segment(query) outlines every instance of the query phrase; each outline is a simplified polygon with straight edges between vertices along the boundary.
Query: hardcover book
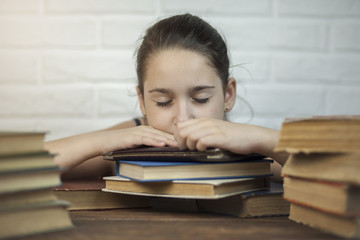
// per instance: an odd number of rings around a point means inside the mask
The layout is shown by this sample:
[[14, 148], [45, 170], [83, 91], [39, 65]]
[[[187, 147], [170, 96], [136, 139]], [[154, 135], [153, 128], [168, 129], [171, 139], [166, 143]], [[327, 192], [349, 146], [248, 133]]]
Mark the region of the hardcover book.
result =
[[308, 179], [286, 176], [284, 177], [284, 198], [289, 201], [315, 208], [331, 213], [345, 215], [349, 216], [354, 215], [360, 215], [360, 186], [349, 184], [342, 182], [335, 182], [320, 180]]
[[28, 153], [39, 152], [44, 151], [43, 147], [45, 136], [45, 132], [10, 132], [0, 131], [0, 155], [6, 155], [24, 153]]
[[321, 116], [305, 118], [287, 118], [283, 123], [279, 141], [274, 151], [285, 151], [291, 153], [300, 153], [331, 152], [335, 153], [346, 152], [360, 152], [360, 115], [354, 116]]
[[281, 183], [277, 183], [271, 182], [269, 189], [266, 189], [246, 192], [229, 197], [215, 200], [197, 200], [197, 204], [199, 211], [205, 212], [216, 213], [234, 216], [244, 218], [253, 217], [276, 216], [284, 216], [289, 215], [290, 203], [283, 198], [283, 188]]
[[350, 217], [346, 216], [333, 214], [313, 208], [308, 207], [293, 203], [291, 203], [290, 210], [290, 214], [289, 218], [294, 221], [300, 223], [304, 224], [317, 229], [330, 233], [343, 237], [350, 238], [360, 238], [360, 216], [354, 216]]
[[217, 148], [208, 149], [204, 151], [188, 150], [181, 150], [175, 147], [137, 147], [139, 148], [126, 149], [109, 152], [103, 155], [105, 160], [120, 160], [143, 161], [153, 161], [157, 162], [161, 161], [170, 162], [183, 162], [181, 161], [190, 162], [215, 162], [236, 161], [258, 159], [262, 159], [266, 157], [262, 155], [254, 153], [252, 154], [237, 154], [224, 150]]
[[110, 192], [123, 193], [135, 195], [162, 197], [174, 198], [207, 199], [216, 199], [234, 195], [242, 192], [251, 191], [255, 189], [266, 189], [268, 186], [268, 178], [252, 178], [230, 179], [191, 180], [178, 180], [170, 181], [148, 182], [138, 182], [117, 176], [104, 177], [107, 186], [102, 191]]
[[272, 175], [270, 168], [270, 164], [274, 161], [266, 159], [259, 160], [255, 160], [231, 162], [215, 162], [211, 163], [199, 162], [161, 162], [139, 161], [116, 161], [116, 175], [125, 177], [124, 176], [133, 180], [140, 181], [157, 181], [180, 180], [190, 180], [213, 179], [238, 178], [243, 177], [249, 178], [250, 177], [264, 177]]
[[53, 191], [58, 198], [70, 202], [69, 210], [85, 210], [106, 209], [129, 208], [133, 208], [150, 207], [149, 203], [148, 198], [144, 197], [133, 196], [124, 194], [113, 194], [101, 191], [105, 186], [105, 180], [86, 180], [66, 181], [60, 186], [53, 189]]
[[0, 205], [0, 239], [5, 238], [20, 237], [47, 232], [71, 229], [73, 226], [71, 219], [66, 208], [69, 204], [64, 201], [52, 201], [48, 202], [43, 202], [11, 207], [13, 208], [2, 208]]

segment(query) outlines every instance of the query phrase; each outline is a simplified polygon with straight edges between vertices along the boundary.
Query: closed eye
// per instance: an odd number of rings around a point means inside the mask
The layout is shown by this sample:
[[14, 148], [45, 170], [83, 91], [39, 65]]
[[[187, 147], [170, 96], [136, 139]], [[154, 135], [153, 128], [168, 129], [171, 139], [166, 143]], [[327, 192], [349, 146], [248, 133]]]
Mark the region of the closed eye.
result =
[[209, 102], [210, 98], [211, 97], [207, 98], [192, 98], [192, 101], [200, 104], [204, 104], [208, 102]]
[[169, 105], [172, 101], [173, 100], [167, 100], [169, 101], [161, 102], [156, 102], [156, 105], [160, 107], [165, 107]]

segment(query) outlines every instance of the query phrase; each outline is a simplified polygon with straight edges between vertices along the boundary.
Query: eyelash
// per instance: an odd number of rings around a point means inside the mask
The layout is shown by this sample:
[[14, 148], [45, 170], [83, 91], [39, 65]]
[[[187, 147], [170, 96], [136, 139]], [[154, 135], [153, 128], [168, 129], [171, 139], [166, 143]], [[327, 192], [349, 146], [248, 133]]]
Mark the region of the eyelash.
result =
[[[210, 98], [193, 98], [191, 99], [194, 103], [195, 102], [199, 104], [205, 104], [209, 102]], [[165, 107], [169, 105], [172, 101], [173, 100], [168, 100], [170, 101], [163, 102], [159, 102], [155, 103], [157, 104], [157, 106], [161, 107]]]

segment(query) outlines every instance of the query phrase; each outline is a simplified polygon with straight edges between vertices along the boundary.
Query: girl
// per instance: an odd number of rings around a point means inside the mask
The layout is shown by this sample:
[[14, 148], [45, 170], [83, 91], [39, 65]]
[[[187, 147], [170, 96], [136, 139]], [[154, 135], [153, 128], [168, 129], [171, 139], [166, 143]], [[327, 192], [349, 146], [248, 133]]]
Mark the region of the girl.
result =
[[274, 153], [273, 150], [278, 140], [279, 132], [271, 129], [226, 121], [226, 112], [232, 111], [236, 98], [236, 82], [234, 78], [229, 77], [229, 61], [226, 44], [216, 30], [206, 22], [195, 16], [188, 14], [184, 14], [162, 20], [148, 29], [137, 54], [137, 70], [138, 82], [137, 91], [143, 118], [122, 123], [106, 130], [93, 132], [49, 142], [45, 144], [47, 151], [59, 153], [55, 159], [56, 164], [67, 169], [75, 168], [68, 172], [67, 176], [73, 175], [81, 177], [88, 175], [97, 176], [107, 174], [112, 167], [112, 163], [101, 160], [101, 155], [106, 152], [118, 149], [132, 148], [137, 146], [144, 145], [159, 147], [164, 146], [176, 146], [182, 149], [195, 149], [202, 151], [210, 147], [217, 147], [241, 154], [254, 153], [260, 153], [271, 157], [279, 163], [274, 165], [273, 170], [275, 175], [279, 176], [280, 165], [284, 164], [287, 155], [283, 153]]

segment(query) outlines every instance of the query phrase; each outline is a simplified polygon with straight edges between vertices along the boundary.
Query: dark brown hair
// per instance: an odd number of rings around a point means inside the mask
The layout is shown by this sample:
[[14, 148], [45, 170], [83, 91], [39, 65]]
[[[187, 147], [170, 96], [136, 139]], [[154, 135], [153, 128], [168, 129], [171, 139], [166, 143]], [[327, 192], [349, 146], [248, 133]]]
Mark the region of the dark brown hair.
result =
[[162, 50], [176, 48], [185, 49], [197, 52], [205, 57], [209, 60], [209, 64], [215, 69], [222, 82], [223, 89], [226, 88], [229, 76], [229, 60], [227, 51], [227, 47], [223, 39], [218, 32], [218, 31], [205, 21], [198, 17], [190, 14], [183, 14], [174, 16], [161, 20], [149, 28], [147, 30], [144, 37], [137, 54], [137, 68], [136, 66], [139, 88], [141, 93], [143, 94], [144, 77], [146, 72], [146, 68], [152, 55]]

